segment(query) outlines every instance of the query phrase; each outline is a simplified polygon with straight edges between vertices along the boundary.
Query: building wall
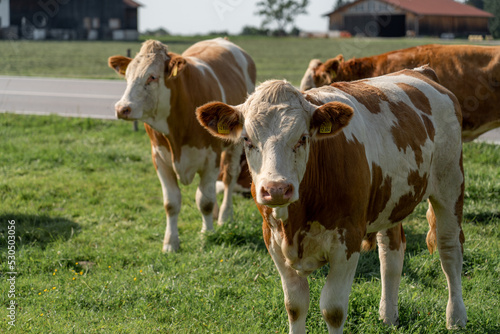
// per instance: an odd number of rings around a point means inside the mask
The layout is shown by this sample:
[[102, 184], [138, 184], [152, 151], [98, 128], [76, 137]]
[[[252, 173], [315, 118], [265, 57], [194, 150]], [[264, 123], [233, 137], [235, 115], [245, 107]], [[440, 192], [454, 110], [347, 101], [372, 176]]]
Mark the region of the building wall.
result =
[[329, 19], [329, 30], [344, 30], [344, 26], [343, 21], [344, 23], [344, 15], [341, 13], [333, 13], [335, 14], [330, 14]]
[[[378, 9], [376, 0], [373, 2], [371, 7], [367, 7], [370, 1], [365, 1], [343, 11], [338, 11], [329, 15], [329, 30], [344, 30], [349, 31], [352, 35], [379, 36], [404, 36], [408, 31], [413, 35], [428, 36], [439, 36], [444, 33], [452, 33], [458, 37], [466, 37], [470, 34], [490, 34], [489, 29], [488, 18], [479, 17], [441, 16], [418, 16], [412, 13], [393, 9], [388, 7], [391, 12], [383, 10], [371, 12], [360, 10], [362, 9], [373, 8]], [[359, 7], [362, 3], [365, 7]]]
[[419, 35], [423, 35], [438, 36], [443, 33], [452, 33], [456, 35], [465, 37], [471, 34], [489, 34], [488, 22], [488, 18], [457, 17], [433, 16], [427, 16], [419, 19]]
[[0, 0], [0, 28], [6, 28], [10, 26], [10, 11], [9, 6], [10, 0]]
[[[405, 12], [391, 5], [381, 1], [373, 0], [367, 0], [355, 4], [346, 6], [345, 8], [329, 15], [329, 30], [343, 30], [348, 31], [353, 35], [378, 36], [404, 36], [405, 27], [398, 28], [400, 25], [399, 21], [404, 21], [401, 15], [405, 16]], [[395, 34], [391, 34], [392, 29], [398, 29]], [[396, 22], [398, 27], [394, 26]], [[390, 19], [394, 16], [393, 20]], [[400, 30], [404, 32], [402, 34]]]
[[[11, 24], [17, 26], [20, 38], [35, 39], [39, 38], [66, 39], [113, 39], [117, 30], [137, 30], [137, 8], [127, 8], [123, 0], [83, 0], [61, 1], [19, 0], [11, 0]], [[124, 36], [133, 36], [128, 33]]]

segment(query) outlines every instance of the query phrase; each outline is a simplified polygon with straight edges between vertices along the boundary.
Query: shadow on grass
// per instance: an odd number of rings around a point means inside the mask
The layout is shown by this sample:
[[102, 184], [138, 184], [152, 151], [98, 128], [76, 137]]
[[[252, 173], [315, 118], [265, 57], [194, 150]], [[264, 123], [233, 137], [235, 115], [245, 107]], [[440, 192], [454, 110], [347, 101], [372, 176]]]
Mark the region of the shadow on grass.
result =
[[494, 211], [482, 211], [484, 212], [480, 212], [468, 213], [464, 215], [464, 223], [466, 222], [470, 222], [481, 225], [485, 225], [489, 224], [494, 220], [500, 220], [500, 211], [492, 212]]
[[231, 223], [220, 226], [216, 229], [215, 233], [207, 234], [204, 243], [205, 247], [212, 245], [228, 245], [239, 247], [248, 246], [268, 253], [263, 240], [261, 223], [253, 223]]
[[[427, 230], [423, 233], [412, 227], [412, 224], [404, 224], [404, 228], [406, 239], [406, 246], [403, 270], [403, 274], [412, 281], [425, 287], [434, 288], [440, 283], [439, 276], [445, 277], [441, 267], [438, 252], [431, 256], [429, 253], [426, 242]], [[261, 223], [249, 222], [247, 223], [232, 223], [221, 226], [216, 229], [215, 233], [208, 234], [204, 242], [204, 247], [210, 247], [216, 245], [223, 245], [237, 247], [251, 247], [263, 252], [268, 253], [263, 241]], [[369, 282], [373, 280], [380, 280], [380, 264], [378, 250], [376, 249], [371, 251], [362, 253], [359, 259], [355, 276], [357, 281]], [[328, 264], [314, 272], [313, 277], [327, 277], [330, 268]]]
[[[439, 275], [444, 275], [439, 264], [439, 259], [437, 256], [426, 258], [425, 263], [421, 264], [415, 264], [412, 259], [421, 258], [423, 253], [428, 253], [426, 241], [426, 233], [417, 233], [408, 223], [404, 228], [406, 239], [406, 246], [403, 273], [405, 275], [413, 281], [428, 287], [434, 287], [436, 282], [435, 277]], [[380, 262], [377, 248], [368, 252], [363, 252], [360, 256], [356, 270], [355, 280], [359, 282], [369, 282], [375, 279], [380, 281]], [[328, 276], [329, 266], [327, 265], [317, 271], [316, 275], [324, 276]]]
[[[237, 224], [233, 223], [226, 224], [217, 228], [215, 233], [207, 234], [204, 243], [204, 247], [209, 247], [215, 245], [222, 245], [240, 247], [254, 247], [260, 251], [267, 253], [262, 234], [261, 223], [257, 224], [253, 223], [241, 223]], [[380, 279], [380, 263], [377, 249], [371, 251], [362, 253], [358, 262], [356, 273], [356, 279], [364, 281], [370, 281], [374, 278]], [[407, 244], [405, 254], [405, 262], [409, 259], [420, 255], [424, 252], [428, 252], [426, 241], [426, 233], [419, 233], [412, 229], [410, 225], [404, 225]], [[416, 281], [420, 281], [419, 274], [412, 267], [405, 265], [404, 272]], [[323, 276], [328, 276], [329, 265], [326, 265], [316, 271], [314, 275]], [[435, 273], [442, 274], [440, 265], [436, 265]], [[432, 264], [431, 268], [435, 267]]]
[[[30, 246], [37, 246], [43, 249], [50, 243], [59, 240], [68, 240], [74, 235], [79, 233], [81, 229], [78, 224], [68, 219], [61, 217], [52, 217], [44, 215], [29, 215], [13, 213], [9, 214], [0, 214], [0, 239], [7, 241], [8, 233], [15, 229], [16, 244], [18, 247], [23, 245]], [[7, 247], [7, 242], [0, 242], [0, 249]], [[15, 226], [15, 228], [8, 229], [8, 226]], [[13, 224], [9, 223], [12, 221], [16, 222]]]

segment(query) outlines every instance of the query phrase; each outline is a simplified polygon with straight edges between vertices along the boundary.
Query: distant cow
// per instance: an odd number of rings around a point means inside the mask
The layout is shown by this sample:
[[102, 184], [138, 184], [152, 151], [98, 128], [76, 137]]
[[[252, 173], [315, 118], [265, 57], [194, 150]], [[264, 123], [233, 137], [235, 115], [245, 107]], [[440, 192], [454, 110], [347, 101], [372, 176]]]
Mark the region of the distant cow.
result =
[[434, 69], [442, 85], [456, 95], [462, 108], [463, 118], [462, 139], [466, 142], [471, 141], [486, 132], [500, 126], [500, 47], [495, 46], [451, 45], [424, 45], [390, 52], [375, 56], [360, 58], [354, 58], [344, 62], [343, 56], [339, 55], [323, 63], [316, 59], [312, 60], [301, 82], [300, 90], [306, 90], [314, 87], [318, 87], [340, 81], [350, 81], [383, 75], [408, 68], [412, 68], [427, 64]]
[[[248, 94], [254, 90], [256, 77], [256, 69], [253, 61], [247, 53], [229, 41], [220, 38], [196, 43], [180, 55], [168, 51], [166, 45], [154, 40], [146, 41], [134, 59], [121, 56], [109, 57], [109, 66], [125, 77], [127, 81], [126, 91], [115, 107], [117, 117], [126, 120], [139, 120], [143, 121], [152, 146], [152, 159], [162, 186], [164, 202], [167, 218], [167, 225], [162, 251], [176, 251], [179, 247], [179, 240], [177, 223], [181, 205], [181, 195], [177, 180], [185, 185], [190, 184], [197, 172], [200, 177], [200, 183], [196, 195], [196, 203], [203, 217], [202, 231], [213, 229], [212, 211], [216, 200], [215, 185], [221, 164], [224, 171], [224, 180], [225, 189], [218, 222], [221, 223], [232, 217], [232, 193], [239, 171], [239, 167], [242, 145], [227, 145], [207, 133], [196, 120], [195, 108], [207, 102], [217, 100], [235, 104], [242, 103]], [[221, 163], [221, 154], [225, 148], [224, 157]]]
[[[391, 231], [425, 198], [429, 199], [428, 219], [430, 224], [437, 224], [437, 245], [448, 284], [449, 297], [446, 315], [448, 328], [465, 326], [467, 318], [461, 290], [461, 278], [464, 237], [461, 226], [464, 189], [464, 178], [462, 166], [460, 105], [454, 95], [434, 81], [435, 73], [426, 67], [415, 70], [406, 70], [390, 75], [349, 83], [341, 83], [301, 92], [285, 81], [268, 81], [259, 86], [243, 105], [233, 106], [221, 103], [209, 103], [197, 109], [197, 118], [213, 135], [235, 141], [244, 141], [246, 154], [253, 181], [252, 194], [263, 219], [264, 240], [281, 276], [291, 333], [305, 333], [305, 324], [309, 301], [308, 275], [325, 264], [330, 263], [330, 271], [321, 294], [320, 307], [330, 333], [341, 333], [347, 315], [348, 299], [363, 240], [369, 233], [377, 233], [381, 266], [382, 292], [380, 307], [380, 317], [387, 324], [398, 324], [397, 298], [403, 262], [405, 243], [402, 235]], [[228, 132], [217, 131], [221, 124]]]

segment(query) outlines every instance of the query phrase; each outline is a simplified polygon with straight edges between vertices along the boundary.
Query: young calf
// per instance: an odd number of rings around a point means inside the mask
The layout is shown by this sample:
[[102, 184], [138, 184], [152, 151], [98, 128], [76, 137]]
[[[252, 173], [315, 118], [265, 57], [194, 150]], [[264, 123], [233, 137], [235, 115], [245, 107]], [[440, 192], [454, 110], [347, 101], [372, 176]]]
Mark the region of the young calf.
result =
[[379, 314], [386, 324], [398, 324], [398, 293], [405, 245], [400, 234], [391, 229], [412, 212], [423, 199], [428, 198], [430, 203], [426, 218], [437, 225], [437, 242], [443, 270], [448, 282], [449, 299], [446, 314], [448, 328], [465, 326], [467, 318], [461, 290], [461, 276], [464, 235], [461, 226], [464, 184], [461, 144], [461, 111], [455, 96], [434, 81], [435, 73], [427, 67], [356, 82], [334, 84], [302, 93], [285, 81], [268, 81], [259, 86], [243, 105], [231, 106], [214, 101], [197, 109], [197, 118], [213, 135], [236, 142], [243, 141], [253, 181], [252, 194], [263, 219], [264, 240], [281, 276], [291, 333], [305, 333], [305, 324], [309, 301], [308, 275], [325, 264], [330, 263], [330, 271], [321, 294], [320, 307], [330, 333], [341, 333], [347, 315], [348, 299], [363, 240], [367, 234], [377, 233], [381, 266], [382, 292]]
[[215, 185], [221, 163], [221, 153], [225, 150], [222, 159], [223, 178], [225, 189], [219, 217], [219, 225], [232, 217], [232, 194], [240, 168], [241, 145], [227, 145], [206, 133], [196, 120], [195, 108], [214, 99], [234, 104], [242, 103], [248, 94], [254, 91], [256, 76], [256, 70], [254, 62], [246, 52], [227, 40], [219, 38], [196, 43], [180, 55], [170, 52], [164, 44], [152, 40], [146, 41], [134, 59], [121, 56], [109, 57], [109, 66], [127, 79], [127, 90], [115, 106], [117, 118], [143, 121], [151, 142], [153, 162], [162, 186], [167, 223], [163, 246], [163, 251], [176, 251], [179, 247], [179, 240], [177, 222], [181, 204], [181, 196], [178, 181], [186, 185], [193, 181], [195, 174], [199, 174], [200, 182], [196, 195], [196, 202], [203, 219], [202, 231], [213, 229], [212, 212], [216, 200]]

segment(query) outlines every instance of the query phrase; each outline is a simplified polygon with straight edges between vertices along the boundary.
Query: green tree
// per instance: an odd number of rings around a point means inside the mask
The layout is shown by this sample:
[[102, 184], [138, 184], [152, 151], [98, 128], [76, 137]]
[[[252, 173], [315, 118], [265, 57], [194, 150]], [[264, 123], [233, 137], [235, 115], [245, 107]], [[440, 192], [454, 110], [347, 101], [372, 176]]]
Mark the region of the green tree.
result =
[[257, 3], [257, 10], [256, 14], [263, 17], [262, 28], [266, 28], [270, 25], [274, 23], [276, 24], [278, 32], [285, 32], [287, 27], [293, 24], [296, 17], [302, 14], [307, 14], [306, 8], [309, 4], [309, 0], [300, 0], [296, 1], [292, 0], [262, 0]]
[[465, 4], [475, 7], [479, 9], [484, 9], [484, 0], [468, 0], [464, 2], [466, 3]]
[[500, 38], [500, 2], [497, 0], [484, 0], [484, 10], [496, 16], [490, 19], [490, 31], [494, 38]]

